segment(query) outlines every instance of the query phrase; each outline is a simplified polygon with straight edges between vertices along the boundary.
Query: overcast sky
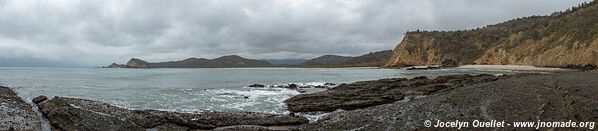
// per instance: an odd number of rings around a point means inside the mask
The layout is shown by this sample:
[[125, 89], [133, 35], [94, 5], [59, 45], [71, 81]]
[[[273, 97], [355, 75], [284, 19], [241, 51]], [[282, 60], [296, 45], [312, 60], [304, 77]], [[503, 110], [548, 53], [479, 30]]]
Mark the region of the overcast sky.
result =
[[418, 29], [427, 30], [453, 30], [480, 27], [523, 16], [538, 15], [545, 15], [577, 5], [586, 0], [194, 0], [28, 0], [0, 0], [0, 66], [102, 66], [113, 62], [125, 63], [131, 56], [154, 62], [158, 61], [179, 60], [191, 57], [201, 57], [210, 58], [233, 54], [255, 59], [274, 58], [311, 58], [326, 54], [347, 55], [358, 55], [373, 51], [392, 49], [403, 37], [405, 31]]

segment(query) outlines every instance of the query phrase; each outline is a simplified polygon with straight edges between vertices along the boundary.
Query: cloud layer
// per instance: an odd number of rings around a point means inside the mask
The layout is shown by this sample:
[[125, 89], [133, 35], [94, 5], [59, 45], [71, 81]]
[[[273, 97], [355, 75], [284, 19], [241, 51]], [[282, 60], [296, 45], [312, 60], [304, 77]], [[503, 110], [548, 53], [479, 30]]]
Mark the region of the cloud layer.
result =
[[480, 27], [519, 17], [533, 15], [545, 15], [577, 5], [585, 0], [449, 0], [259, 0], [180, 0], [174, 1], [162, 0], [0, 0], [0, 66], [5, 65], [16, 66], [13, 61], [44, 60], [45, 62], [24, 62], [36, 66], [53, 66], [47, 63], [63, 63], [55, 65], [86, 66], [99, 66], [114, 62], [125, 62], [131, 56], [154, 61], [176, 60], [191, 57], [201, 57], [212, 58], [217, 56], [234, 54], [252, 58], [310, 58], [325, 54], [358, 55], [373, 51], [391, 49], [402, 39], [404, 32], [411, 30], [453, 30]]

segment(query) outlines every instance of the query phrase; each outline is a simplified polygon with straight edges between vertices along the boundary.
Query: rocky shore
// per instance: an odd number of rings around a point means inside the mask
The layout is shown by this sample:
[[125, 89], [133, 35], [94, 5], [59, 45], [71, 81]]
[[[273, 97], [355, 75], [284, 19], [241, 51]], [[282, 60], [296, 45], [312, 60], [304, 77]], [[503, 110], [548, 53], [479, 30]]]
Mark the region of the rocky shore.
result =
[[0, 130], [9, 130], [30, 131], [34, 131], [41, 130], [41, 122], [40, 118], [34, 111], [32, 106], [26, 102], [21, 99], [14, 91], [7, 87], [0, 86]]
[[[429, 129], [423, 125], [425, 120], [439, 121], [471, 121], [475, 120], [486, 121], [496, 120], [508, 122], [519, 121], [581, 121], [598, 122], [598, 82], [598, 72], [563, 72], [554, 74], [523, 74], [503, 76], [484, 75], [460, 75], [442, 76], [432, 79], [424, 77], [408, 78], [394, 78], [342, 84], [321, 92], [300, 94], [285, 101], [291, 114], [287, 115], [279, 115], [245, 112], [215, 112], [185, 113], [151, 110], [134, 110], [122, 108], [96, 101], [75, 98], [55, 97], [49, 99], [43, 96], [35, 98], [32, 103], [24, 101], [8, 88], [0, 86], [0, 130], [42, 130], [42, 118], [47, 118], [53, 130], [64, 130], [68, 131], [79, 130], [410, 130]], [[304, 117], [295, 114], [304, 112], [331, 112], [331, 114], [311, 123]], [[34, 110], [33, 102], [37, 106], [43, 115], [37, 115]], [[253, 87], [263, 87], [256, 83]], [[511, 127], [500, 129], [511, 129]]]
[[[243, 112], [238, 113], [218, 112], [184, 113], [172, 112], [153, 110], [130, 110], [95, 101], [80, 99], [59, 97], [55, 97], [51, 99], [38, 104], [41, 110], [49, 120], [51, 124], [54, 128], [68, 131], [79, 130], [144, 130], [148, 129], [165, 130], [180, 130], [203, 129], [230, 128], [243, 129], [244, 127], [253, 129], [258, 128], [268, 129], [271, 126], [284, 126], [304, 124], [308, 122], [307, 118], [285, 115], [275, 115], [259, 113]], [[243, 126], [245, 125], [253, 125], [251, 126]]]
[[[557, 121], [598, 122], [598, 95], [598, 73], [578, 72], [547, 75], [517, 75], [493, 81], [485, 82], [437, 92], [422, 98], [404, 102], [400, 101], [382, 105], [347, 111], [334, 113], [316, 122], [302, 125], [300, 130], [357, 130], [439, 130], [439, 128], [429, 128], [424, 126], [425, 120], [438, 121], [452, 121], [457, 120], [471, 122], [475, 120], [486, 121], [496, 120], [511, 123], [515, 121]], [[536, 128], [519, 128], [517, 130], [532, 130]], [[515, 130], [508, 126], [500, 130]], [[485, 130], [494, 128], [475, 128], [475, 130]], [[570, 128], [577, 130], [586, 130], [590, 128]], [[552, 128], [540, 128], [547, 131]]]
[[441, 76], [434, 79], [429, 79], [425, 77], [417, 77], [412, 79], [400, 78], [394, 78], [369, 81], [365, 81], [348, 84], [343, 84], [329, 90], [308, 94], [300, 94], [285, 101], [289, 111], [296, 112], [332, 111], [339, 109], [350, 110], [391, 103], [408, 98], [414, 98], [420, 96], [425, 96], [440, 91], [463, 87], [469, 85], [497, 80], [509, 77], [507, 76], [500, 77], [492, 75], [484, 74], [475, 76], [467, 75], [461, 75]]

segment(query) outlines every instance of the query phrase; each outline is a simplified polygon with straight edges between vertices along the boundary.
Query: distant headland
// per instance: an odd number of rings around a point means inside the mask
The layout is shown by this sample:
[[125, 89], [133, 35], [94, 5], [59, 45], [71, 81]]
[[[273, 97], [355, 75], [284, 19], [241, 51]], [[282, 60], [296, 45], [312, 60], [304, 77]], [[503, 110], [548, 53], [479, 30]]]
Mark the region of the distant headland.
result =
[[326, 55], [307, 60], [295, 59], [266, 59], [262, 60], [245, 58], [237, 55], [231, 55], [219, 57], [214, 59], [198, 58], [189, 58], [184, 60], [152, 63], [136, 58], [132, 58], [125, 64], [121, 64], [113, 63], [103, 68], [232, 68], [255, 67], [381, 67], [387, 62], [392, 55], [392, 51], [390, 50], [374, 52], [355, 57], [332, 55]]

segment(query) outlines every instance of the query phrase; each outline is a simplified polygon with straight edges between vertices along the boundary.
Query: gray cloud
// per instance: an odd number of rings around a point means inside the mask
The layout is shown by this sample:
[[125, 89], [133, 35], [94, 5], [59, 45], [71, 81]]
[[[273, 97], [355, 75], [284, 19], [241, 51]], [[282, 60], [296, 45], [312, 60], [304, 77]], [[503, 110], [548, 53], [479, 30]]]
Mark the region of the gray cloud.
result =
[[563, 10], [587, 0], [458, 0], [277, 0], [181, 0], [177, 1], [159, 0], [87, 0], [83, 1], [69, 0], [42, 1], [37, 0], [0, 0], [0, 65], [14, 65], [13, 59], [23, 63], [32, 64], [26, 60], [44, 60], [38, 67], [53, 62], [57, 65], [84, 66], [98, 66], [113, 62], [124, 62], [132, 56], [153, 61], [176, 60], [191, 57], [202, 57], [211, 58], [223, 55], [235, 54], [251, 58], [310, 58], [325, 54], [356, 55], [378, 50], [392, 49], [402, 38], [404, 33], [409, 30], [453, 30], [480, 27], [519, 17], [533, 15], [546, 15], [556, 11]]

